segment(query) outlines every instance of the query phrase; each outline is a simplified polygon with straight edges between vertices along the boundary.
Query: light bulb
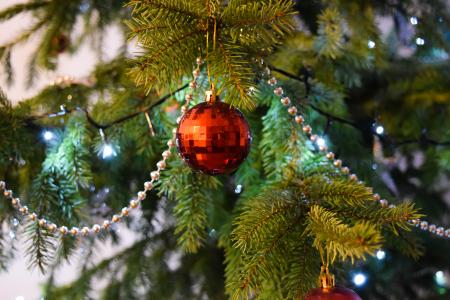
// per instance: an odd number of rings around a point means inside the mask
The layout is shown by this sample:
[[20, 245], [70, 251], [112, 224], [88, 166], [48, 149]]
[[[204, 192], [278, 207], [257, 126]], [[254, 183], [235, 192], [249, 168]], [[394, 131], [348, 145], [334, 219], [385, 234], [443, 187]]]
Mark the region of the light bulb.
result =
[[374, 41], [369, 40], [368, 43], [368, 48], [372, 49], [375, 48], [376, 44]]
[[435, 280], [437, 284], [441, 286], [445, 286], [447, 283], [447, 279], [443, 271], [437, 271], [435, 274]]
[[356, 286], [360, 286], [364, 285], [367, 279], [367, 277], [362, 273], [359, 273], [355, 274], [353, 278], [353, 282]]
[[43, 137], [45, 141], [49, 141], [53, 139], [54, 137], [54, 133], [48, 130], [45, 130], [42, 135], [43, 135]]
[[378, 125], [375, 130], [376, 133], [380, 135], [384, 133], [384, 127], [380, 125]]
[[417, 25], [418, 24], [418, 20], [417, 17], [414, 16], [410, 18], [410, 23], [413, 25]]
[[112, 157], [112, 156], [116, 156], [116, 153], [113, 147], [109, 144], [104, 144], [102, 150], [102, 158], [105, 159]]
[[321, 147], [326, 146], [326, 142], [324, 138], [320, 137], [318, 137], [316, 142], [319, 147]]
[[378, 260], [384, 260], [386, 256], [386, 252], [382, 250], [378, 250], [376, 253], [376, 256]]
[[420, 46], [424, 45], [425, 44], [425, 40], [422, 38], [418, 37], [417, 39], [416, 37], [416, 44]]

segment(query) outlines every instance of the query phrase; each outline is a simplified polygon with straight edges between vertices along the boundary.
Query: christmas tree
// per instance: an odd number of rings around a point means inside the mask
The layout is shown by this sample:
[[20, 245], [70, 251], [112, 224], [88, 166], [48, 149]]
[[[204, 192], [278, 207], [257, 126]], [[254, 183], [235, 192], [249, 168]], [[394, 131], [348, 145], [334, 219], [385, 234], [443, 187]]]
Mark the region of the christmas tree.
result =
[[[28, 85], [32, 85], [40, 70], [55, 70], [61, 53], [74, 53], [90, 42], [102, 58], [102, 44], [107, 27], [116, 24], [127, 38], [114, 60], [100, 59], [89, 78], [60, 78], [31, 98], [13, 106], [5, 93], [0, 94], [0, 181], [1, 197], [0, 266], [5, 273], [18, 246], [8, 240], [8, 231], [16, 230], [27, 238], [26, 253], [30, 268], [50, 275], [41, 293], [45, 299], [338, 299], [360, 299], [356, 294], [338, 285], [354, 289], [362, 299], [449, 299], [449, 223], [450, 127], [449, 8], [446, 0], [365, 1], [211, 0], [202, 1], [174, 0], [32, 0], [0, 10], [0, 22], [31, 12], [33, 24], [0, 47], [0, 61], [7, 85], [16, 79], [10, 59], [23, 42], [36, 38], [38, 46], [29, 58]], [[119, 253], [99, 262], [93, 259], [96, 247], [103, 242], [119, 243], [118, 222], [136, 233], [136, 242]], [[72, 258], [81, 246], [85, 253], [77, 279], [64, 286], [54, 281], [59, 266]]]

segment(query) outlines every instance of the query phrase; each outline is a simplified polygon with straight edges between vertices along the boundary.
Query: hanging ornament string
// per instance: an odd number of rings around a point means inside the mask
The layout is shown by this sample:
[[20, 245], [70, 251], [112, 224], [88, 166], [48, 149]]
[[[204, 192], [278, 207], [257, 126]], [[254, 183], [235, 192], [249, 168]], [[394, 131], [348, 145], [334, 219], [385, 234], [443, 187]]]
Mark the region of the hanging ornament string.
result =
[[[303, 132], [318, 150], [321, 153], [335, 166], [338, 171], [344, 175], [348, 176], [349, 179], [353, 181], [358, 181], [358, 178], [356, 174], [350, 172], [350, 167], [344, 166], [342, 160], [336, 158], [334, 152], [327, 152], [328, 150], [327, 146], [323, 144], [316, 145], [319, 138], [318, 134], [314, 134], [311, 126], [305, 122], [305, 118], [300, 113], [296, 106], [292, 104], [290, 99], [284, 92], [283, 88], [278, 85], [278, 80], [274, 77], [272, 77], [266, 82], [275, 89], [273, 91], [275, 95], [280, 97], [281, 104], [287, 107], [287, 111], [294, 119], [297, 124], [302, 127]], [[433, 224], [429, 224], [426, 220], [418, 219], [408, 220], [413, 225], [424, 231], [427, 231], [438, 236], [443, 237], [450, 238], [450, 228], [445, 229], [444, 227]], [[382, 208], [387, 209], [396, 207], [394, 204], [390, 204], [386, 199], [382, 199], [378, 193], [373, 193], [373, 200], [379, 202]], [[267, 69], [267, 74], [271, 75], [270, 69]]]
[[[40, 227], [45, 229], [51, 234], [71, 235], [75, 237], [80, 236], [85, 237], [91, 234], [97, 234], [104, 230], [110, 228], [111, 224], [120, 222], [123, 218], [128, 216], [131, 210], [137, 208], [142, 201], [145, 200], [147, 192], [153, 189], [155, 182], [159, 180], [161, 171], [165, 170], [166, 166], [166, 161], [175, 145], [176, 129], [172, 131], [173, 134], [171, 138], [167, 143], [168, 148], [162, 153], [162, 160], [158, 161], [156, 165], [158, 168], [150, 173], [151, 180], [148, 181], [143, 184], [144, 190], [138, 192], [136, 197], [130, 200], [128, 206], [124, 207], [119, 213], [115, 214], [109, 219], [103, 221], [102, 224], [95, 224], [90, 227], [85, 226], [81, 228], [77, 227], [70, 228], [64, 225], [58, 225], [32, 211], [17, 197], [15, 197], [13, 191], [8, 189], [5, 181], [0, 181], [0, 191], [2, 191], [4, 196], [11, 202], [12, 206], [22, 214], [26, 218], [32, 221], [37, 222]], [[189, 87], [193, 90], [196, 89], [197, 85], [196, 81], [200, 74], [200, 67], [203, 62], [201, 58], [197, 58], [197, 66], [193, 73], [193, 80], [189, 83]], [[191, 92], [185, 96], [185, 103], [181, 108], [181, 117], [187, 111], [189, 104], [193, 97], [192, 90]]]

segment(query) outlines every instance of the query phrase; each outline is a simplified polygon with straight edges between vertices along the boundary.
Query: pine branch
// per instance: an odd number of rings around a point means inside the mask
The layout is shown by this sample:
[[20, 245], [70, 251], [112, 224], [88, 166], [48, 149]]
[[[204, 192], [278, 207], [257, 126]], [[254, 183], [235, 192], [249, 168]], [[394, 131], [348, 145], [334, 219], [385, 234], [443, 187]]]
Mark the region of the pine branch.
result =
[[0, 11], [0, 21], [4, 21], [9, 19], [24, 12], [39, 10], [41, 8], [47, 6], [52, 2], [50, 1], [46, 1], [37, 0], [26, 3], [16, 4], [16, 5], [9, 7], [2, 11]]
[[174, 214], [177, 220], [176, 228], [175, 232], [178, 236], [178, 243], [183, 250], [193, 253], [197, 252], [204, 242], [206, 238], [207, 234], [206, 228], [208, 224], [208, 218], [207, 211], [210, 206], [209, 199], [212, 192], [220, 186], [219, 181], [214, 177], [196, 173], [179, 160], [171, 162], [171, 167], [161, 179], [160, 194], [166, 194], [172, 200], [177, 202], [174, 208]]
[[382, 236], [375, 226], [366, 222], [357, 222], [352, 226], [343, 223], [334, 212], [329, 211], [324, 208], [317, 205], [313, 205], [310, 210], [306, 230], [310, 235], [314, 237], [314, 246], [319, 249], [324, 243], [330, 255], [331, 262], [335, 261], [338, 257], [342, 260], [349, 258], [352, 262], [356, 259], [365, 259], [365, 254], [372, 254], [382, 246]]
[[26, 250], [29, 261], [28, 267], [33, 268], [37, 267], [43, 275], [45, 273], [47, 268], [51, 263], [54, 257], [55, 251], [55, 242], [53, 237], [46, 232], [35, 222], [31, 222], [26, 226], [26, 231], [28, 236], [27, 243], [28, 245]]
[[232, 105], [241, 107], [247, 109], [253, 109], [255, 106], [250, 88], [254, 87], [254, 83], [251, 79], [252, 75], [252, 70], [247, 61], [243, 58], [245, 55], [242, 48], [229, 44], [225, 44], [218, 40], [218, 46], [216, 50], [210, 54], [210, 58], [208, 62], [210, 65], [211, 73], [213, 76], [219, 91], [225, 93], [225, 101]]
[[314, 47], [316, 52], [320, 55], [328, 58], [335, 59], [341, 55], [343, 46], [343, 33], [340, 22], [341, 18], [336, 8], [326, 8], [321, 14], [318, 21], [319, 25], [318, 35], [315, 41]]

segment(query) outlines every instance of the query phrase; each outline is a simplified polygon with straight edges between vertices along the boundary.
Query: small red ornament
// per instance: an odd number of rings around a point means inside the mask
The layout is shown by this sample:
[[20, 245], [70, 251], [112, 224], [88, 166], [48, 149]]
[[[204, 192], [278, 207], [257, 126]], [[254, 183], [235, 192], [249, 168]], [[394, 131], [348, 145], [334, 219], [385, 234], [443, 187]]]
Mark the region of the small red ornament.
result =
[[309, 292], [305, 298], [305, 300], [362, 300], [353, 290], [343, 287], [336, 287], [335, 282], [334, 275], [330, 273], [327, 267], [322, 266], [321, 271], [319, 277], [319, 288], [314, 289]]
[[330, 288], [317, 288], [310, 291], [305, 298], [305, 300], [361, 300], [361, 298], [352, 290], [347, 288], [341, 287], [334, 287]]
[[176, 135], [177, 146], [180, 154], [184, 161], [192, 168], [210, 175], [228, 174], [235, 170], [247, 156], [250, 150], [251, 136], [249, 126], [242, 113], [237, 109], [230, 106], [229, 104], [221, 102], [210, 92], [207, 96], [207, 102], [200, 103], [189, 110], [180, 121]]

